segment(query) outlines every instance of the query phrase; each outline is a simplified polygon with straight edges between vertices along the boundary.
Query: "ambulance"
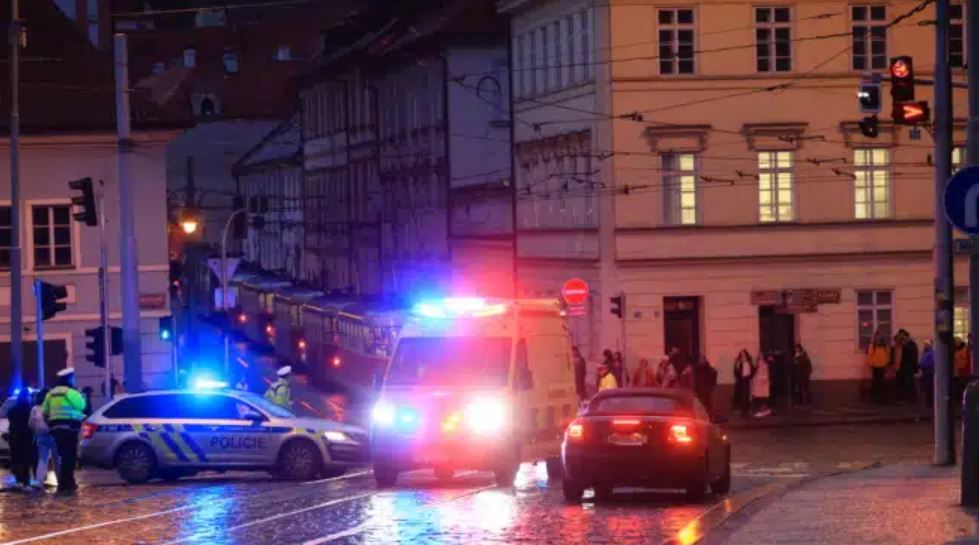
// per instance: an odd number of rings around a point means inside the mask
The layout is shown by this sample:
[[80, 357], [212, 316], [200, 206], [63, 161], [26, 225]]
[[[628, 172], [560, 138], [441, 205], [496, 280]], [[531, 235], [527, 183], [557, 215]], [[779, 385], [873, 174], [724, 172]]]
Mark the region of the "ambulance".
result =
[[511, 486], [520, 462], [546, 460], [551, 477], [560, 477], [560, 448], [563, 431], [576, 414], [578, 402], [575, 390], [571, 338], [560, 302], [550, 299], [493, 300], [479, 298], [448, 298], [417, 303], [402, 326], [393, 355], [387, 367], [380, 394], [372, 412], [371, 447], [374, 477], [379, 487], [393, 486], [400, 472], [431, 467], [438, 479], [450, 479], [459, 470], [492, 470], [499, 486]]

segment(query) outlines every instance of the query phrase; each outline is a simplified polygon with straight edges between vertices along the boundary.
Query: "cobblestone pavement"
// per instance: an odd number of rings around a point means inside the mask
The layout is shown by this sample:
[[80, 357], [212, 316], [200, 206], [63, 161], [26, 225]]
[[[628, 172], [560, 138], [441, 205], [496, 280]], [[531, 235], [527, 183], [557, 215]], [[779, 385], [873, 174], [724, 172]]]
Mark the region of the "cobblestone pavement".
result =
[[[110, 544], [258, 544], [511, 543], [615, 544], [689, 542], [690, 528], [697, 525], [698, 518], [724, 498], [711, 498], [702, 504], [689, 504], [673, 494], [621, 490], [610, 502], [565, 506], [559, 488], [547, 482], [543, 466], [524, 465], [512, 490], [494, 487], [490, 474], [468, 472], [443, 485], [428, 470], [405, 474], [394, 489], [377, 490], [368, 471], [355, 471], [339, 478], [299, 484], [278, 481], [263, 474], [239, 473], [203, 476], [178, 482], [127, 486], [110, 472], [91, 470], [81, 471], [81, 491], [73, 498], [56, 497], [48, 493], [0, 492], [0, 541], [5, 543]], [[821, 428], [790, 432], [783, 430], [739, 430], [734, 433], [734, 495], [770, 484], [875, 461], [927, 461], [931, 431], [926, 425]]]

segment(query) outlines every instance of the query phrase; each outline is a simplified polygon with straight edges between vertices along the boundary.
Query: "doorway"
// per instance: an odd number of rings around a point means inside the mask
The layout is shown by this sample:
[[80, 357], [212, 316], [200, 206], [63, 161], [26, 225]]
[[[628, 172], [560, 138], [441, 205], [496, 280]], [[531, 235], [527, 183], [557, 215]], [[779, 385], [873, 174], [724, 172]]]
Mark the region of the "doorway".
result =
[[701, 353], [700, 345], [700, 297], [664, 297], [664, 350], [667, 354], [673, 346], [678, 348], [683, 359], [688, 363], [699, 361]]
[[762, 352], [779, 352], [785, 355], [790, 355], [794, 354], [795, 336], [795, 314], [788, 313], [775, 306], [767, 305], [759, 307], [759, 346]]

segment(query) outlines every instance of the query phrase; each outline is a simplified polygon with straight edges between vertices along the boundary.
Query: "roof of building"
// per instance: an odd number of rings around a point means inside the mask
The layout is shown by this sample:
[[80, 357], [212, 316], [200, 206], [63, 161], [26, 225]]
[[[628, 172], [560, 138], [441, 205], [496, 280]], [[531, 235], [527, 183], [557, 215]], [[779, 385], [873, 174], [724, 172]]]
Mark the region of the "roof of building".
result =
[[241, 173], [275, 163], [297, 160], [302, 152], [299, 114], [293, 114], [261, 140], [257, 145], [250, 150], [235, 164], [234, 169], [235, 173]]

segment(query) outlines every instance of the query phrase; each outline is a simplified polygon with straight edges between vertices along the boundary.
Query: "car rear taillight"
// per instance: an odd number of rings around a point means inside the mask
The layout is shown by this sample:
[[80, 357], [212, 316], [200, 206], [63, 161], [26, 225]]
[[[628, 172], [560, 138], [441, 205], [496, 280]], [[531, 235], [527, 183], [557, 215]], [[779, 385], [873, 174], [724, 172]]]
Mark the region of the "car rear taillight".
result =
[[569, 440], [575, 441], [579, 441], [583, 439], [584, 435], [584, 428], [582, 424], [577, 422], [572, 422], [567, 429], [567, 436]]
[[682, 424], [676, 424], [671, 426], [670, 431], [670, 442], [678, 444], [689, 444], [693, 442], [693, 437], [689, 434], [688, 427]]
[[87, 422], [83, 422], [81, 428], [81, 435], [82, 439], [89, 439], [95, 434], [98, 429], [98, 426], [99, 425]]

